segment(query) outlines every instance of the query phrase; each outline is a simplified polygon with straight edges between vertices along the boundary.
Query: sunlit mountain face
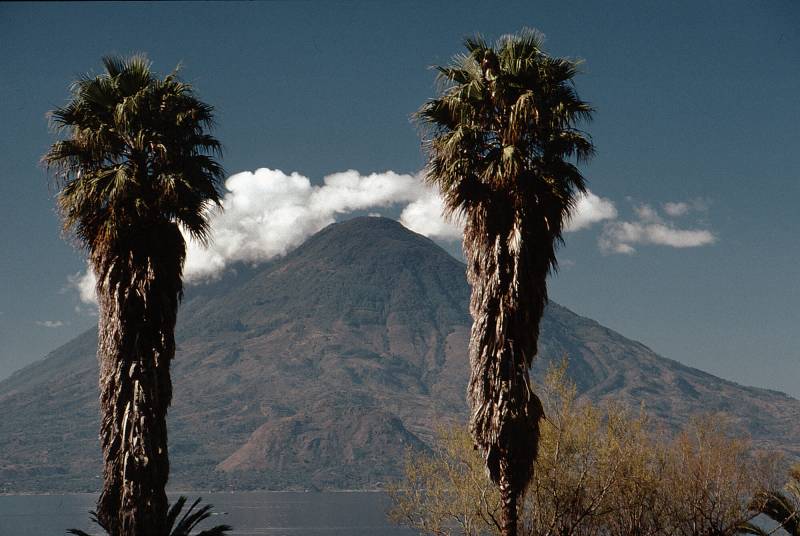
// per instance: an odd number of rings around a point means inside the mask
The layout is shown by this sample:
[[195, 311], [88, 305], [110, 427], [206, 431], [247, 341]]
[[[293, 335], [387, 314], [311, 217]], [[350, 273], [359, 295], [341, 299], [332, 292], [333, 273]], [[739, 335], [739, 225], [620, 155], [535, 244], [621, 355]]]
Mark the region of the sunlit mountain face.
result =
[[[178, 350], [173, 366], [174, 397], [169, 419], [171, 470], [170, 486], [176, 489], [236, 488], [321, 489], [375, 488], [397, 476], [406, 449], [427, 450], [437, 424], [466, 420], [465, 390], [468, 373], [469, 290], [461, 263], [432, 242], [389, 219], [368, 217], [330, 225], [283, 258], [258, 266], [238, 266], [214, 282], [188, 287], [177, 327]], [[800, 455], [800, 402], [780, 393], [738, 385], [659, 356], [645, 346], [551, 302], [543, 321], [539, 355], [533, 373], [536, 377], [549, 363], [568, 357], [570, 373], [582, 394], [594, 400], [620, 398], [637, 410], [642, 402], [657, 425], [671, 431], [697, 413], [726, 412], [736, 432], [749, 434], [757, 447], [776, 448], [794, 456]], [[92, 329], [0, 384], [0, 491], [94, 491], [100, 484], [101, 458], [98, 440], [96, 333]]]

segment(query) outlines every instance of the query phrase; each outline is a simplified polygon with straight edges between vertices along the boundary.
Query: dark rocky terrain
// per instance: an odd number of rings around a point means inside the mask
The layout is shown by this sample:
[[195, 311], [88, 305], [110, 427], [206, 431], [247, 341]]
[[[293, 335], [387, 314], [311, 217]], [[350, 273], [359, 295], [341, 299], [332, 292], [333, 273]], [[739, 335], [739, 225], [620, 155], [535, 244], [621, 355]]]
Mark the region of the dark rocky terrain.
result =
[[[169, 421], [173, 488], [372, 488], [396, 476], [406, 448], [425, 449], [438, 422], [464, 420], [467, 370], [468, 295], [463, 265], [429, 240], [386, 218], [360, 218], [329, 226], [286, 257], [257, 268], [244, 267], [214, 283], [188, 288], [177, 328], [178, 353], [172, 369], [175, 392]], [[618, 397], [636, 407], [643, 402], [657, 423], [673, 430], [697, 412], [727, 412], [738, 432], [749, 434], [757, 447], [782, 450], [791, 456], [800, 456], [800, 402], [781, 393], [737, 385], [657, 355], [646, 347], [552, 302], [544, 316], [537, 372], [552, 360], [570, 356], [570, 373], [582, 393], [595, 400]], [[0, 383], [0, 492], [96, 490], [100, 471], [95, 349], [96, 333], [92, 329]]]

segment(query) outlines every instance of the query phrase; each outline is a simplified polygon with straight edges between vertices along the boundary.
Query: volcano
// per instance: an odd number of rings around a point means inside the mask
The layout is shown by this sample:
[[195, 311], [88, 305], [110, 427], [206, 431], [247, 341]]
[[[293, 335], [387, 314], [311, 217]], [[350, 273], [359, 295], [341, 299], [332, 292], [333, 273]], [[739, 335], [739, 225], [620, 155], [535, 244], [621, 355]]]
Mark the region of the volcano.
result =
[[[173, 367], [174, 398], [169, 417], [171, 472], [172, 489], [334, 489], [375, 488], [399, 476], [405, 451], [428, 449], [438, 424], [466, 420], [465, 392], [468, 374], [469, 293], [464, 265], [428, 239], [389, 219], [365, 217], [334, 224], [319, 232], [287, 256], [256, 267], [239, 266], [214, 282], [187, 288], [176, 330], [177, 352]], [[617, 398], [636, 408], [643, 403], [656, 424], [672, 431], [698, 413], [725, 412], [735, 431], [749, 435], [756, 447], [780, 450], [792, 457], [800, 456], [800, 402], [782, 393], [739, 385], [661, 357], [642, 345], [552, 302], [543, 317], [539, 353], [533, 373], [538, 375], [551, 361], [569, 357], [569, 372], [581, 394], [595, 401]], [[0, 383], [0, 491], [95, 491], [100, 485], [101, 455], [98, 440], [96, 330], [90, 330]]]

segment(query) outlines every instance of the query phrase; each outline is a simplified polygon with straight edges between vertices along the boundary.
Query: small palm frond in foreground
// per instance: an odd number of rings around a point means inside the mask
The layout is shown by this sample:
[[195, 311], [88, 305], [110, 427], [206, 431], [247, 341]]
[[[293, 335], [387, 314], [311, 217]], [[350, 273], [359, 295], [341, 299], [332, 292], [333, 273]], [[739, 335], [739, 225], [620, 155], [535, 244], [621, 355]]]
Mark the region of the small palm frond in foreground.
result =
[[[195, 509], [202, 499], [197, 498], [177, 522], [177, 525], [175, 524], [186, 502], [186, 497], [182, 496], [171, 506], [167, 516], [167, 525], [170, 536], [189, 536], [192, 530], [203, 521], [212, 516], [211, 510], [213, 505], [208, 504], [196, 510]], [[219, 525], [209, 529], [199, 532], [198, 536], [222, 536], [233, 528], [226, 525]]]
[[[190, 536], [200, 523], [212, 516], [213, 505], [208, 504], [197, 509], [196, 508], [202, 500], [198, 497], [181, 516], [182, 511], [187, 501], [186, 497], [181, 496], [170, 508], [167, 515], [165, 536]], [[232, 530], [231, 526], [222, 524], [199, 532], [194, 536], [223, 536]], [[75, 529], [70, 529], [66, 532], [75, 536], [94, 536], [84, 531]], [[99, 522], [95, 512], [90, 512], [91, 520], [103, 529], [104, 533], [108, 535], [108, 530]]]
[[756, 495], [752, 503], [752, 507], [755, 511], [768, 517], [774, 521], [791, 536], [800, 536], [800, 510], [794, 503], [787, 494], [773, 490], [763, 490]]

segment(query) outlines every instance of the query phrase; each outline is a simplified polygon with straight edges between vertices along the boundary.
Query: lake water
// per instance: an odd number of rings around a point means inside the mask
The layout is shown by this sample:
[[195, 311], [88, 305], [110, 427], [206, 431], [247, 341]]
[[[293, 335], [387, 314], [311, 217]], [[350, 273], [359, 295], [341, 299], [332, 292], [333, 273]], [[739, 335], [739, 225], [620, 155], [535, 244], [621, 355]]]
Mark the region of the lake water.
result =
[[[202, 504], [210, 503], [220, 515], [212, 516], [201, 528], [221, 524], [233, 525], [234, 529], [231, 534], [236, 536], [279, 535], [296, 536], [412, 536], [414, 531], [393, 526], [387, 521], [385, 513], [389, 505], [388, 497], [381, 493], [357, 492], [319, 493], [265, 492], [246, 492], [226, 493], [190, 492], [184, 494], [192, 501], [200, 495], [203, 499]], [[0, 536], [61, 536], [69, 528], [79, 528], [93, 534], [100, 534], [89, 520], [88, 511], [94, 509], [96, 495], [92, 494], [62, 495], [0, 496]], [[170, 501], [177, 497], [170, 494]]]

